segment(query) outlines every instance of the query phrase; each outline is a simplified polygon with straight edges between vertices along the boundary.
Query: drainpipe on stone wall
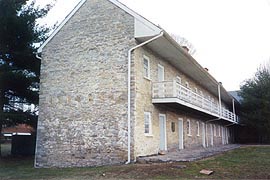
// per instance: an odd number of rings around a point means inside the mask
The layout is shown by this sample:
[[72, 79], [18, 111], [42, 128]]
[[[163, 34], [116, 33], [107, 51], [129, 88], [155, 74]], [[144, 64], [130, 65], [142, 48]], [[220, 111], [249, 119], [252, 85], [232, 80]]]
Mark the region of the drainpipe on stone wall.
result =
[[41, 56], [38, 55], [38, 53], [36, 53], [36, 58], [40, 60], [42, 59]]
[[133, 51], [138, 48], [143, 46], [157, 39], [162, 36], [164, 35], [163, 31], [161, 31], [160, 34], [142, 43], [135, 46], [130, 49], [129, 48], [128, 55], [128, 161], [125, 163], [127, 164], [131, 162], [131, 55], [132, 51]]

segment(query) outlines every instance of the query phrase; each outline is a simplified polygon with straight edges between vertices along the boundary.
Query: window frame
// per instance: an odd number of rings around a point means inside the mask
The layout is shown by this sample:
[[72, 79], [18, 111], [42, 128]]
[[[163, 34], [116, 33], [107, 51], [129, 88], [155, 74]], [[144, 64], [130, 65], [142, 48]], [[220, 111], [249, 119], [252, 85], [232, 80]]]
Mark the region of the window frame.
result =
[[190, 89], [189, 82], [187, 80], [185, 83], [185, 87], [188, 89]]
[[[157, 74], [158, 82], [163, 82], [165, 79], [165, 70], [164, 66], [163, 66], [160, 64], [158, 64], [158, 69]], [[161, 81], [159, 78], [159, 68], [161, 68], [163, 73], [163, 76]]]
[[197, 136], [200, 136], [200, 123], [201, 122], [197, 121]]
[[[147, 136], [152, 136], [152, 123], [151, 112], [144, 112], [144, 135]], [[146, 126], [147, 122], [146, 124], [146, 119], [147, 115], [149, 117], [148, 121], [149, 119], [148, 126], [148, 131], [149, 131], [147, 134], [146, 130]]]
[[181, 85], [182, 84], [182, 80], [180, 76], [176, 76], [176, 82], [180, 84]]
[[190, 119], [187, 119], [187, 128], [186, 126], [187, 130], [187, 134], [188, 136], [192, 136], [191, 131], [191, 123]]
[[[150, 65], [150, 58], [148, 56], [144, 55], [143, 56], [143, 74], [144, 78], [150, 80], [150, 68], [151, 70]], [[145, 70], [145, 59], [147, 62], [147, 75], [146, 77]]]

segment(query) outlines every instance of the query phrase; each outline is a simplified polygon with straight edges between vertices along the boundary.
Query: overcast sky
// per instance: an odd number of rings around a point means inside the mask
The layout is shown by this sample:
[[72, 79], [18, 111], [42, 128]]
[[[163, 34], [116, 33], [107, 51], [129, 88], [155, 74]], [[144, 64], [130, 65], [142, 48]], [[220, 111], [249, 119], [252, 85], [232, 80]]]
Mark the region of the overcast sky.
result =
[[[209, 71], [217, 80], [222, 82], [224, 87], [228, 90], [238, 90], [239, 86], [244, 80], [252, 77], [256, 71], [260, 64], [268, 62], [270, 57], [270, 0], [119, 0], [123, 3], [149, 20], [159, 25], [168, 32], [184, 37], [194, 45], [196, 52], [193, 56], [203, 67], [207, 67]], [[57, 21], [61, 21], [74, 7], [80, 0], [58, 0], [55, 6], [44, 21], [51, 25]], [[46, 2], [50, 2], [50, 0], [42, 1], [42, 3]]]

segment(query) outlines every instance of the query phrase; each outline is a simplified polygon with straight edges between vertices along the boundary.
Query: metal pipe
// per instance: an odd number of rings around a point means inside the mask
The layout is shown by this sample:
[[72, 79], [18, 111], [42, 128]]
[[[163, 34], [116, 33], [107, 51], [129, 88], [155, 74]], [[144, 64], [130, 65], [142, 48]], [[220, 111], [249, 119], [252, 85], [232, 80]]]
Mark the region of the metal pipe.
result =
[[234, 117], [234, 121], [236, 121], [235, 107], [235, 103], [233, 98], [232, 100], [233, 110]]
[[221, 94], [220, 90], [221, 82], [219, 82], [218, 87], [219, 103], [219, 111], [220, 109], [219, 113], [220, 119], [222, 114], [221, 101]]
[[162, 31], [161, 30], [160, 34], [142, 43], [135, 46], [130, 49], [129, 48], [128, 55], [128, 161], [125, 163], [127, 164], [131, 162], [131, 55], [132, 51], [136, 49], [137, 48], [141, 47], [157, 39], [162, 36], [163, 36], [164, 32]]
[[36, 58], [42, 60], [41, 56], [38, 55], [38, 53], [36, 53]]

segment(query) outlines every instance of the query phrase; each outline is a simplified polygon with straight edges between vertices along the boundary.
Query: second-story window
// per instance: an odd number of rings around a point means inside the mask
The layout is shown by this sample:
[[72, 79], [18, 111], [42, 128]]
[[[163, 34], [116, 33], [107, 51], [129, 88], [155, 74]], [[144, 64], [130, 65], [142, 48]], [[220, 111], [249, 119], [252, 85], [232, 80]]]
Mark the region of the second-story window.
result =
[[181, 77], [177, 76], [176, 77], [176, 83], [181, 84]]
[[201, 97], [204, 97], [203, 92], [201, 90], [200, 93]]
[[190, 89], [189, 88], [189, 83], [187, 81], [185, 84], [186, 88]]
[[158, 64], [158, 82], [160, 82], [164, 81], [164, 67], [162, 65]]
[[145, 78], [150, 79], [150, 61], [148, 57], [147, 56], [143, 56], [143, 61], [144, 75]]

